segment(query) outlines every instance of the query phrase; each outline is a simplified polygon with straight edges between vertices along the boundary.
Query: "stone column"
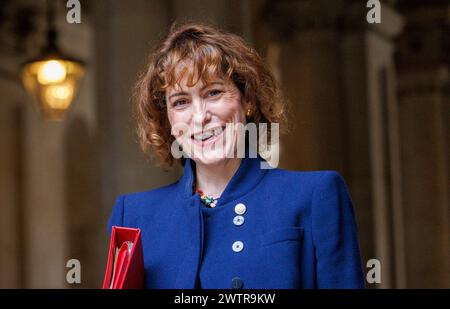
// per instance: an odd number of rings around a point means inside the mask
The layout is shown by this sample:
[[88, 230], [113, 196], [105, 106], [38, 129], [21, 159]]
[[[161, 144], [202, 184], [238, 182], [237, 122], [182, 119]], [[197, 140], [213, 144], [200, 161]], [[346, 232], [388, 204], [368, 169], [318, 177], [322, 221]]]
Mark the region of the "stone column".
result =
[[[373, 229], [375, 237], [375, 257], [381, 261], [382, 275], [380, 288], [405, 288], [403, 207], [402, 196], [402, 182], [400, 164], [399, 126], [399, 117], [396, 93], [396, 73], [394, 60], [395, 44], [395, 39], [401, 32], [403, 25], [402, 17], [389, 5], [383, 4], [381, 8], [381, 23], [368, 25], [364, 22], [365, 30], [361, 37], [364, 43], [365, 64], [368, 126], [369, 130], [370, 168], [373, 209]], [[353, 4], [355, 10], [351, 13], [361, 13], [360, 7]], [[348, 79], [349, 86], [354, 80]], [[353, 92], [348, 88], [350, 97]], [[357, 14], [354, 18], [365, 14]], [[353, 162], [357, 161], [356, 156]]]
[[299, 170], [333, 169], [342, 173], [349, 186], [356, 210], [364, 263], [371, 258], [380, 259], [382, 267], [382, 283], [374, 287], [389, 287], [402, 286], [402, 227], [400, 174], [398, 169], [397, 120], [395, 90], [395, 72], [393, 64], [393, 40], [401, 28], [401, 18], [387, 5], [383, 6], [382, 25], [370, 26], [366, 20], [367, 7], [359, 1], [300, 1], [270, 1], [261, 19], [273, 33], [272, 39], [279, 48], [278, 69], [280, 82], [290, 102], [291, 133], [282, 139], [281, 160], [283, 167]]
[[[106, 249], [107, 235], [107, 222], [116, 197], [121, 194], [147, 190], [174, 182], [178, 176], [178, 171], [165, 172], [151, 164], [144, 156], [140, 150], [135, 131], [135, 123], [132, 117], [132, 89], [140, 71], [144, 69], [148, 54], [161, 35], [167, 31], [169, 24], [167, 2], [160, 0], [156, 1], [136, 0], [131, 4], [127, 1], [115, 0], [111, 1], [101, 0], [92, 4], [95, 16], [95, 40], [97, 77], [96, 78], [96, 105], [98, 116], [98, 141], [100, 164], [100, 200], [101, 216], [98, 225], [102, 227], [100, 244]], [[106, 250], [102, 258], [106, 262]]]
[[399, 42], [398, 62], [399, 74], [399, 106], [401, 135], [403, 194], [405, 217], [405, 224], [407, 283], [408, 288], [450, 288], [450, 250], [449, 237], [450, 233], [449, 188], [449, 155], [448, 150], [449, 132], [449, 87], [450, 83], [449, 32], [450, 19], [448, 14], [450, 5], [444, 1], [409, 2], [405, 1], [400, 4], [400, 9], [405, 16], [407, 24], [404, 34]]
[[[0, 206], [0, 257], [0, 288], [23, 288], [26, 283], [26, 247], [25, 192], [25, 168], [24, 164], [26, 156], [24, 152], [25, 142], [25, 112], [28, 107], [25, 103], [28, 98], [21, 84], [19, 73], [20, 63], [24, 61], [24, 54], [28, 49], [26, 43], [35, 30], [24, 27], [17, 27], [31, 21], [35, 18], [36, 12], [27, 8], [22, 1], [3, 3], [0, 7], [0, 54], [0, 139], [1, 143], [0, 160], [0, 195], [2, 199]], [[15, 32], [21, 29], [21, 37]], [[21, 16], [20, 20], [15, 16]]]
[[23, 256], [24, 252], [23, 233], [23, 181], [23, 145], [22, 141], [23, 135], [23, 109], [21, 103], [26, 96], [14, 71], [16, 58], [3, 49], [0, 55], [0, 92], [2, 96], [0, 107], [0, 139], [1, 143], [0, 160], [0, 195], [2, 199], [0, 207], [0, 245], [1, 249], [0, 254], [0, 288], [21, 288], [23, 284], [24, 266]]
[[[99, 267], [98, 260], [99, 248], [97, 240], [98, 200], [97, 192], [96, 163], [95, 155], [83, 156], [87, 151], [95, 151], [95, 146], [87, 142], [95, 136], [96, 124], [96, 111], [94, 101], [94, 82], [95, 67], [93, 63], [92, 34], [92, 25], [86, 11], [82, 9], [82, 24], [70, 24], [66, 22], [66, 11], [64, 6], [57, 5], [56, 21], [59, 47], [68, 54], [86, 61], [88, 69], [65, 120], [61, 122], [45, 122], [33, 107], [28, 95], [21, 102], [25, 108], [23, 143], [23, 159], [24, 181], [23, 186], [24, 206], [23, 217], [25, 273], [24, 287], [33, 288], [95, 287], [95, 273]], [[78, 259], [81, 264], [81, 285], [68, 285], [66, 281], [66, 264], [69, 259]], [[43, 14], [44, 2], [35, 2], [37, 6]], [[45, 29], [45, 24], [41, 24], [41, 29]]]

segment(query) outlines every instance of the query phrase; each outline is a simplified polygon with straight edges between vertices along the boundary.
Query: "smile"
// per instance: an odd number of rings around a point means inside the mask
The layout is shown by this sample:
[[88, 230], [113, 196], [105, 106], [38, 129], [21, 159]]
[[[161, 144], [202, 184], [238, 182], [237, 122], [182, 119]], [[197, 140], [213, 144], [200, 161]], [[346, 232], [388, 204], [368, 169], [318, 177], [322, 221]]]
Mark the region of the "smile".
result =
[[222, 127], [217, 127], [191, 135], [191, 138], [194, 142], [196, 144], [202, 145], [202, 146], [213, 143], [221, 136], [225, 128], [225, 126], [220, 126]]

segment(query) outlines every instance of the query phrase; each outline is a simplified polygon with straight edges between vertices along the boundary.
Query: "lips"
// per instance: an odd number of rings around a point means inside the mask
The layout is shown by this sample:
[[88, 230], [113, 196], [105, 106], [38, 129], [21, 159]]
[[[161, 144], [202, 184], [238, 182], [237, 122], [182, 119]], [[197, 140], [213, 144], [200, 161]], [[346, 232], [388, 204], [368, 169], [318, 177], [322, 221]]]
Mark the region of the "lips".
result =
[[203, 146], [214, 143], [222, 134], [225, 129], [225, 126], [221, 126], [213, 128], [200, 132], [191, 135], [191, 138], [194, 143], [195, 144]]

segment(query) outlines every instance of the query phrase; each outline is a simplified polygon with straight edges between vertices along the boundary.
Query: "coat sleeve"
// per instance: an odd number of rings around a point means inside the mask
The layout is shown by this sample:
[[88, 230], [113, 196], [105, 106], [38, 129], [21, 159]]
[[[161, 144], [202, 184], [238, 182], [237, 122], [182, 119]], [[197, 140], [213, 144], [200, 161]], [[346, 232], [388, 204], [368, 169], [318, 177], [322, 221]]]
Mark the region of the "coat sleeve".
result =
[[360, 251], [357, 232], [357, 226], [352, 202], [343, 178], [337, 172], [331, 171], [327, 171], [322, 176], [314, 192], [312, 210], [312, 236], [315, 249], [316, 265], [316, 274], [317, 288], [365, 288], [364, 275], [362, 268]]
[[115, 204], [112, 210], [112, 213], [108, 221], [108, 235], [110, 236], [111, 234], [112, 226], [123, 226], [124, 203], [124, 201], [125, 195], [122, 195], [116, 198]]

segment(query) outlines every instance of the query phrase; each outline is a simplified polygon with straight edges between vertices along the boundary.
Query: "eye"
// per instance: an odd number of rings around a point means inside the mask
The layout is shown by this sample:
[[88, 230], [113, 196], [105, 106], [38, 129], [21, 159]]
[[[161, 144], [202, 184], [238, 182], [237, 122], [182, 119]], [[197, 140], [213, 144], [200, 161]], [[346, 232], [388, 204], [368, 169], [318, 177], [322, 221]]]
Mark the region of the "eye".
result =
[[213, 89], [215, 90], [212, 90], [208, 92], [208, 96], [214, 96], [212, 97], [216, 96], [220, 95], [220, 94], [224, 92], [222, 91], [217, 89]]
[[172, 105], [174, 107], [182, 107], [187, 104], [187, 101], [183, 99], [184, 100], [178, 100], [173, 102]]

